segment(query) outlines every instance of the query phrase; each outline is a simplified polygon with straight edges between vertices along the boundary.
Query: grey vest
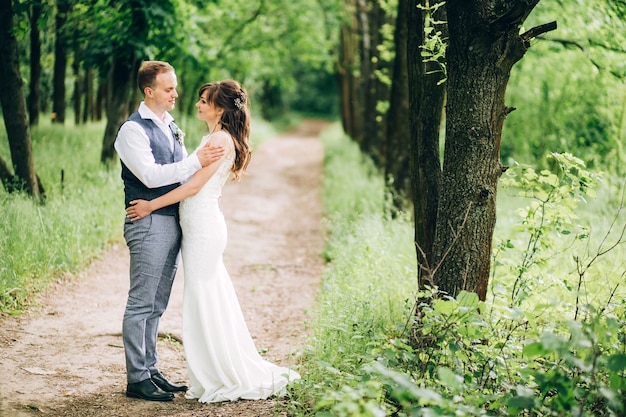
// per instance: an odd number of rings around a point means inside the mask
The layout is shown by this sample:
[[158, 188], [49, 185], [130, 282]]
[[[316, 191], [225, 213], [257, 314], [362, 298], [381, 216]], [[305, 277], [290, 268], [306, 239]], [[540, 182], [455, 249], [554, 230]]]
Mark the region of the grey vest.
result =
[[[169, 139], [153, 121], [149, 119], [143, 119], [138, 112], [135, 112], [126, 120], [138, 123], [145, 131], [150, 140], [150, 146], [155, 159], [156, 163], [162, 165], [178, 162], [183, 159], [183, 154], [181, 146], [177, 141], [174, 141], [174, 152], [170, 148], [170, 144]], [[129, 202], [138, 199], [151, 200], [163, 195], [179, 186], [180, 182], [156, 188], [147, 188], [128, 168], [123, 162], [121, 163], [122, 169], [121, 176], [124, 184], [125, 200], [125, 207], [130, 206]], [[176, 204], [161, 208], [153, 212], [154, 214], [173, 215], [177, 215], [178, 211], [178, 202]], [[176, 126], [173, 122], [170, 124], [173, 134], [176, 130]]]

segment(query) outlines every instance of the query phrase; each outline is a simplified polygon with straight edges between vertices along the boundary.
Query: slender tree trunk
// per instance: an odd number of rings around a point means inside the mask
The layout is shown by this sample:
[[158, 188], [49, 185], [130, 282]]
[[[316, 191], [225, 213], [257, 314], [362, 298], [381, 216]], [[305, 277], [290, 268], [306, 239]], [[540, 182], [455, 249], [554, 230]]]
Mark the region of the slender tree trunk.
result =
[[[83, 94], [82, 89], [82, 84], [80, 74], [80, 61], [77, 59], [73, 59], [72, 68], [74, 79], [73, 103], [74, 113], [74, 122], [77, 127], [81, 121], [81, 99]], [[77, 54], [76, 53], [74, 58], [77, 58]]]
[[496, 200], [497, 182], [504, 169], [500, 162], [500, 145], [503, 122], [510, 109], [505, 106], [504, 99], [511, 68], [525, 53], [530, 43], [519, 34], [519, 28], [539, 0], [522, 0], [502, 2], [496, 7], [493, 0], [469, 1], [463, 0], [448, 0], [446, 4], [450, 37], [447, 53], [448, 75], [447, 121], [443, 172], [440, 189], [434, 250], [434, 261], [438, 268], [434, 276], [435, 282], [441, 290], [454, 297], [462, 290], [476, 292], [481, 300], [485, 300], [488, 283], [492, 240], [496, 217]]
[[[441, 177], [440, 132], [447, 85], [442, 83], [445, 76], [438, 62], [427, 61], [423, 63], [422, 86], [420, 105], [418, 112], [417, 145], [417, 156], [419, 169], [417, 173], [417, 185], [420, 198], [420, 211], [423, 215], [416, 222], [417, 240], [423, 252], [418, 250], [418, 260], [424, 268], [420, 268], [419, 276], [421, 285], [432, 279], [430, 275], [434, 266], [432, 258], [440, 190]], [[443, 40], [448, 38], [447, 19], [444, 7], [432, 12], [432, 19], [435, 30], [441, 33]], [[422, 5], [426, 5], [427, 1], [422, 0]]]
[[42, 15], [42, 11], [43, 5], [41, 1], [34, 1], [31, 6], [30, 23], [30, 77], [29, 86], [28, 105], [29, 121], [31, 126], [36, 126], [39, 122], [39, 118], [41, 107], [41, 88], [40, 84], [42, 67], [41, 66], [41, 44], [39, 26], [39, 21]]
[[368, 104], [368, 96], [374, 92], [370, 90], [370, 79], [372, 71], [372, 59], [371, 55], [372, 43], [369, 18], [367, 11], [367, 5], [365, 0], [356, 0], [357, 31], [358, 47], [360, 58], [359, 62], [358, 79], [359, 84], [355, 100], [358, 105], [357, 110], [358, 123], [360, 127], [360, 135], [352, 138], [359, 144], [362, 151], [368, 155], [370, 150], [367, 142], [368, 128], [367, 117], [373, 117], [374, 113], [367, 113], [372, 108]]
[[65, 124], [65, 111], [66, 107], [65, 92], [65, 79], [67, 64], [67, 45], [65, 24], [67, 20], [67, 14], [70, 10], [71, 6], [69, 0], [57, 0], [56, 28], [55, 49], [55, 55], [53, 81], [53, 122]]
[[352, 69], [356, 61], [354, 42], [354, 34], [351, 27], [343, 25], [340, 30], [340, 37], [339, 56], [337, 66], [337, 74], [339, 89], [340, 110], [343, 129], [346, 134], [354, 139], [358, 134], [358, 130], [356, 118], [357, 113], [354, 106], [355, 100], [355, 93], [354, 89], [355, 83]]
[[[0, 102], [6, 128], [14, 171], [19, 183], [17, 186], [27, 191], [31, 197], [40, 198], [40, 190], [34, 167], [30, 129], [27, 117], [26, 103], [23, 88], [23, 83], [19, 67], [19, 58], [16, 38], [13, 33], [13, 12], [11, 0], [0, 0]], [[3, 175], [6, 175], [6, 163], [4, 165]], [[10, 189], [11, 185], [5, 183], [5, 187]]]
[[[421, 53], [425, 40], [425, 29], [428, 0], [410, 0], [407, 15], [408, 27], [413, 28], [408, 39], [408, 53], [411, 139], [410, 143], [412, 189], [415, 221], [415, 239], [417, 254], [419, 286], [433, 285], [431, 274], [433, 266], [433, 250], [441, 174], [440, 151], [440, 131], [445, 91], [445, 84], [439, 84], [443, 76], [436, 63], [425, 63]], [[440, 15], [435, 17], [438, 21], [444, 22], [438, 28], [445, 37], [445, 16]]]
[[[395, 56], [392, 77], [392, 82], [389, 101], [390, 105], [387, 120], [387, 137], [384, 148], [385, 172], [385, 179], [389, 183], [393, 196], [393, 204], [396, 209], [401, 210], [405, 209], [408, 197], [412, 198], [410, 168], [410, 153], [406, 151], [410, 150], [411, 124], [406, 122], [409, 120], [409, 92], [408, 69], [408, 53], [407, 49], [409, 32], [408, 17], [410, 0], [399, 0], [394, 38], [395, 48]], [[414, 26], [411, 26], [412, 30], [416, 30]]]
[[83, 108], [82, 119], [83, 125], [95, 119], [94, 110], [94, 96], [93, 77], [94, 71], [90, 68], [85, 68], [84, 82], [83, 89], [84, 93], [83, 100]]
[[102, 120], [107, 101], [108, 82], [106, 78], [98, 77], [98, 85], [95, 103], [94, 109], [94, 113], [95, 121], [98, 121]]
[[346, 134], [358, 143], [360, 143], [363, 129], [362, 112], [362, 99], [361, 78], [358, 69], [361, 57], [359, 55], [359, 26], [357, 16], [357, 0], [346, 0], [346, 7], [349, 18], [347, 22], [342, 25], [340, 32], [340, 47], [337, 73], [339, 78], [341, 111], [343, 127]]
[[387, 64], [381, 57], [379, 48], [383, 44], [382, 27], [387, 21], [387, 17], [378, 0], [373, 1], [357, 0], [359, 21], [359, 30], [361, 37], [361, 78], [363, 95], [360, 109], [362, 113], [363, 133], [359, 141], [362, 151], [371, 157], [376, 166], [384, 170], [383, 149], [385, 139], [385, 118], [379, 107], [379, 103], [389, 99], [389, 88], [381, 81], [378, 72], [384, 70]]

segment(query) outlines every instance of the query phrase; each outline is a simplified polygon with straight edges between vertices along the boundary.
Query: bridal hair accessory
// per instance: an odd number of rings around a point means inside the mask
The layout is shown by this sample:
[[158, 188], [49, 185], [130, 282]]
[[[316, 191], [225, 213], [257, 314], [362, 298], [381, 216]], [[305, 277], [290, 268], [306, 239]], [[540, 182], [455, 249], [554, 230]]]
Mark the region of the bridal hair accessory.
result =
[[234, 99], [234, 103], [239, 110], [241, 110], [244, 106], [247, 98], [245, 92], [244, 93], [241, 89], [238, 95], [239, 96]]

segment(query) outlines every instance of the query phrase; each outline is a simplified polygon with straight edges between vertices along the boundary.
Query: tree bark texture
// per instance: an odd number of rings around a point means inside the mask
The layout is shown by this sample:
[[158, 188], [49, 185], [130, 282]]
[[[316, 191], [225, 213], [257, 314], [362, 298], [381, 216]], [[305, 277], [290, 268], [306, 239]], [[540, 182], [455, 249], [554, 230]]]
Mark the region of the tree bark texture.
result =
[[511, 68], [526, 52], [528, 45], [519, 35], [519, 27], [539, 0], [496, 1], [490, 0], [474, 1], [450, 0], [446, 3], [449, 32], [449, 45], [447, 51], [448, 75], [448, 90], [446, 112], [446, 139], [434, 246], [435, 282], [441, 290], [454, 297], [462, 290], [476, 292], [481, 300], [485, 300], [489, 275], [492, 240], [496, 217], [497, 182], [503, 171], [500, 161], [500, 145], [503, 122], [510, 111], [505, 105], [504, 99]]
[[[425, 24], [426, 10], [417, 6], [427, 7], [427, 0], [411, 0], [407, 16], [408, 24], [413, 30], [409, 37], [408, 51], [410, 74], [409, 78], [411, 129], [411, 175], [412, 181], [415, 224], [415, 241], [417, 252], [419, 286], [433, 285], [431, 274], [433, 266], [433, 252], [441, 172], [440, 153], [440, 131], [445, 91], [445, 84], [440, 84], [444, 74], [440, 71], [436, 71], [436, 63], [424, 62], [421, 52], [425, 41]], [[447, 31], [444, 24], [438, 28], [446, 37]], [[445, 22], [445, 14], [435, 18]], [[440, 9], [439, 14], [444, 10]]]
[[[15, 175], [29, 195], [39, 199], [40, 192], [34, 168], [30, 128], [28, 123], [26, 103], [22, 78], [20, 73], [17, 41], [13, 33], [13, 12], [11, 0], [0, 0], [0, 99], [10, 150]], [[3, 171], [6, 175], [6, 163]]]

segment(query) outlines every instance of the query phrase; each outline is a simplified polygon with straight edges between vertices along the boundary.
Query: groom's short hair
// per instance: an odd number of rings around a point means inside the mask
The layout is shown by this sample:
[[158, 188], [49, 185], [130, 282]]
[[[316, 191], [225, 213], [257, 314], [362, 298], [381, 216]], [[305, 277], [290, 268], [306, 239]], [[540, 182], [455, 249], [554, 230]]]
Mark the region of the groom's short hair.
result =
[[137, 78], [137, 85], [142, 94], [145, 94], [143, 90], [147, 87], [153, 87], [157, 76], [162, 73], [169, 72], [174, 72], [174, 69], [172, 65], [166, 62], [162, 61], [144, 61], [138, 71]]

